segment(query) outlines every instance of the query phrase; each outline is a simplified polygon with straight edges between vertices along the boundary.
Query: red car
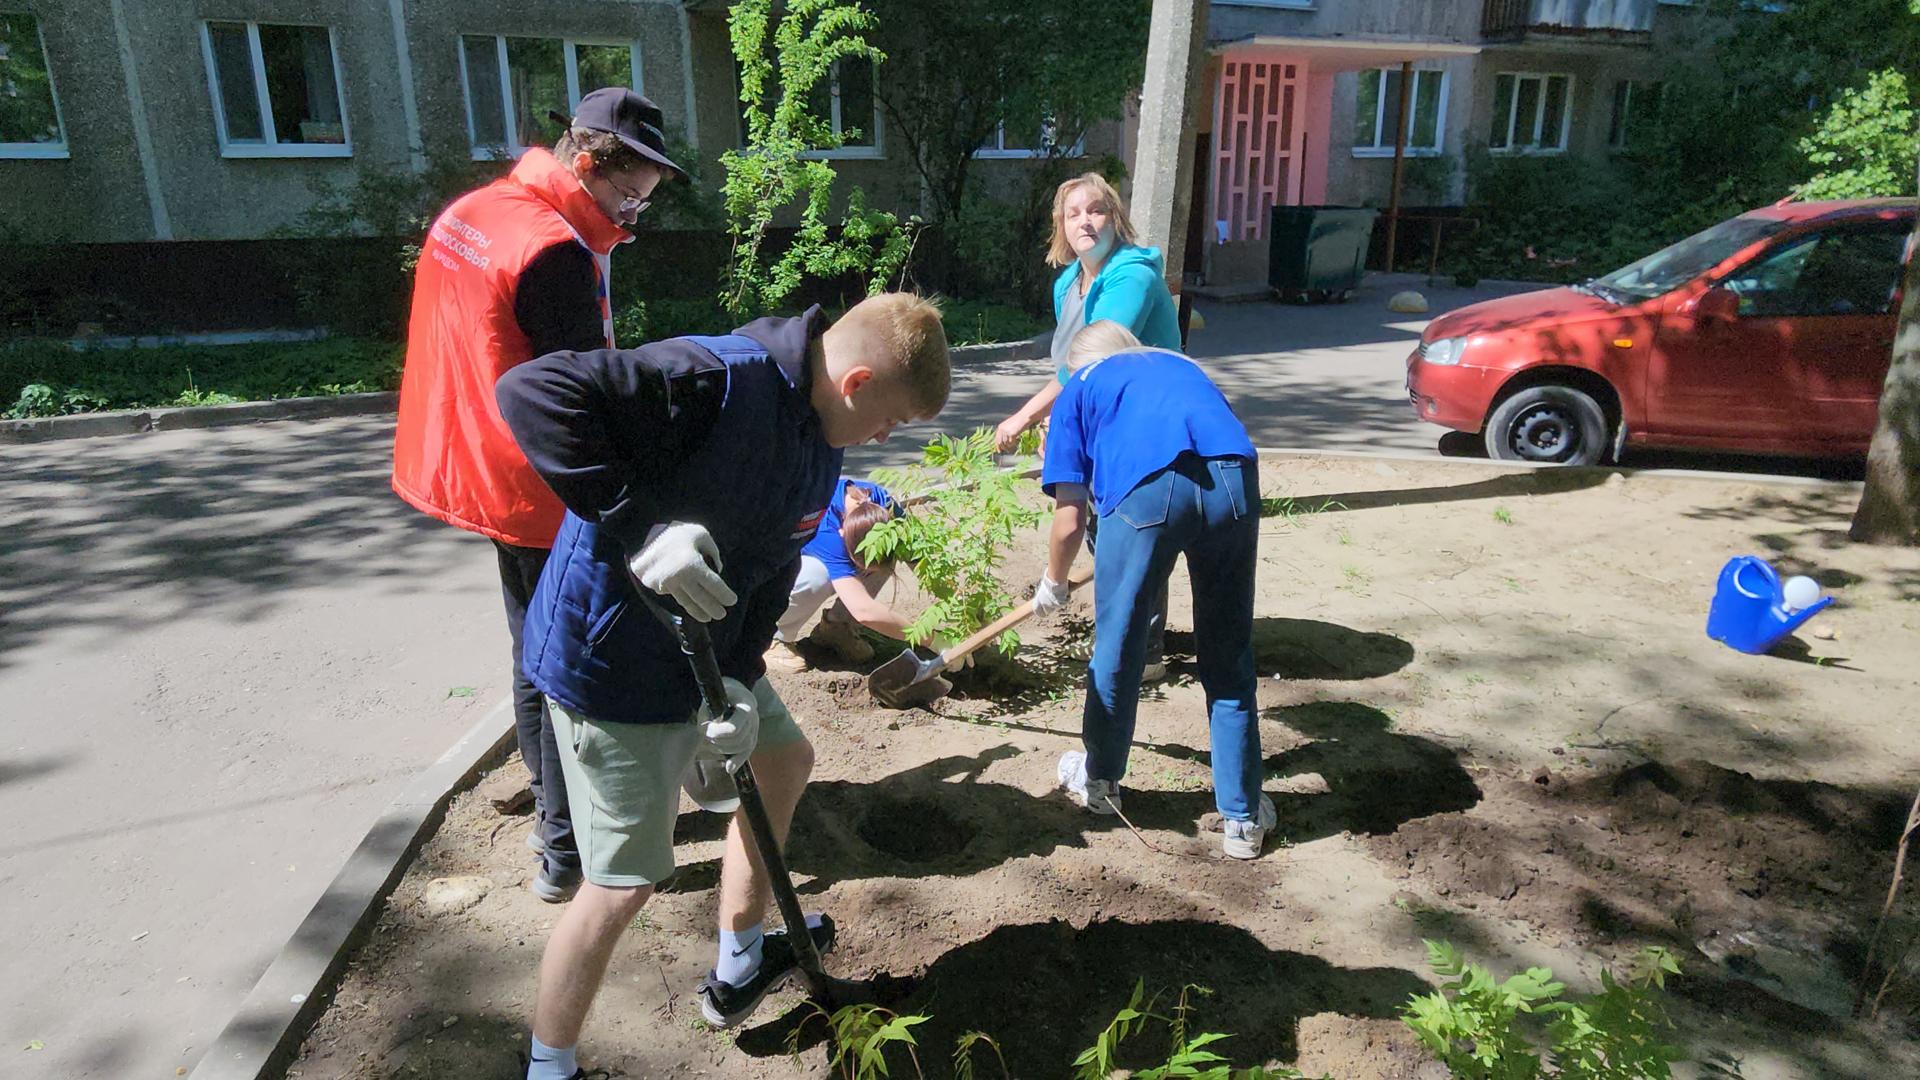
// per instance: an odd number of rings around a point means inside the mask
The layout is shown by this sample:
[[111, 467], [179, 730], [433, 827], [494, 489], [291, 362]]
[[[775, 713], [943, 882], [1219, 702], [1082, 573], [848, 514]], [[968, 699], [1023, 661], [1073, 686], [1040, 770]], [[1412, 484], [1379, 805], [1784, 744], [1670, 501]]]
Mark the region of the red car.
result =
[[1474, 304], [1433, 319], [1408, 363], [1408, 396], [1420, 419], [1482, 436], [1493, 458], [1560, 464], [1594, 464], [1630, 445], [1818, 456], [1862, 455], [1871, 437], [1895, 335], [1901, 273], [1917, 207], [1913, 199], [1782, 203], [1735, 217], [1603, 277], [1575, 286], [1543, 290]]

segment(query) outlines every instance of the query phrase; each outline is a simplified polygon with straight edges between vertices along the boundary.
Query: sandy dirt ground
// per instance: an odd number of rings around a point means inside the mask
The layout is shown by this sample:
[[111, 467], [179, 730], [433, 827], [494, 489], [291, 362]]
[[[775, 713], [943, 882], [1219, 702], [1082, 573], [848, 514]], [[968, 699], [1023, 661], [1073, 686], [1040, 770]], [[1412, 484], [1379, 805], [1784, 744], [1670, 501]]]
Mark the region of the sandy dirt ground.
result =
[[[1238, 1065], [1278, 1062], [1334, 1077], [1433, 1077], [1395, 1017], [1408, 996], [1431, 987], [1422, 939], [1443, 937], [1500, 972], [1542, 963], [1582, 990], [1649, 943], [1676, 949], [1687, 973], [1671, 984], [1688, 1077], [1877, 1077], [1920, 1074], [1914, 995], [1897, 985], [1877, 1024], [1843, 1019], [1920, 763], [1912, 738], [1920, 621], [1920, 557], [1845, 543], [1852, 488], [1588, 473], [1518, 473], [1470, 464], [1283, 458], [1262, 462], [1265, 517], [1256, 618], [1267, 789], [1279, 806], [1279, 832], [1257, 862], [1226, 861], [1201, 821], [1211, 809], [1204, 697], [1194, 678], [1187, 583], [1174, 576], [1168, 684], [1145, 695], [1125, 792], [1130, 828], [1074, 808], [1054, 786], [1059, 753], [1077, 747], [1084, 668], [1068, 656], [1088, 609], [1027, 630], [1020, 654], [930, 708], [895, 713], [869, 700], [862, 671], [835, 664], [775, 681], [817, 746], [820, 761], [789, 850], [804, 903], [839, 920], [836, 975], [897, 980], [896, 1009], [933, 1018], [917, 1029], [925, 1075], [948, 1076], [954, 1037], [978, 1028], [998, 1039], [1015, 1077], [1061, 1077], [1142, 980], [1150, 991], [1206, 985], [1194, 1019]], [[409, 872], [287, 1075], [303, 1077], [513, 1077], [532, 1007], [537, 960], [558, 911], [529, 896], [525, 818], [503, 817], [468, 792]], [[711, 962], [721, 819], [688, 809], [679, 822], [679, 872], [624, 937], [582, 1044], [583, 1062], [626, 1076], [826, 1076], [824, 1050], [787, 1054], [784, 1040], [807, 1011], [793, 988], [767, 1000], [753, 1026], [731, 1035], [705, 1031], [692, 990]], [[1744, 656], [1707, 639], [1702, 626], [1720, 564], [1747, 552], [1818, 579], [1838, 603], [1773, 656]], [[1024, 588], [1040, 566], [1039, 537], [1008, 557], [1005, 579]], [[454, 903], [429, 903], [450, 877], [467, 892]]]

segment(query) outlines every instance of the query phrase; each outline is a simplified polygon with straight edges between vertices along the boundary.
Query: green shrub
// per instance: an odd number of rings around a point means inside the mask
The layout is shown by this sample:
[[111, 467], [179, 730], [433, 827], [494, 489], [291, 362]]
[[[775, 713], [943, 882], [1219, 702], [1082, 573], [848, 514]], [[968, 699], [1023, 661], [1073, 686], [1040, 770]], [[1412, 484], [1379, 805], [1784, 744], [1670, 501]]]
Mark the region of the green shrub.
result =
[[942, 301], [942, 319], [950, 346], [994, 343], [1027, 340], [1047, 328], [1048, 324], [1014, 305], [989, 301], [947, 299]]
[[[1457, 1080], [1532, 1080], [1538, 1076], [1570, 1080], [1668, 1080], [1671, 1062], [1680, 1060], [1679, 1050], [1663, 1042], [1672, 1027], [1661, 1000], [1666, 975], [1679, 973], [1679, 964], [1668, 951], [1656, 947], [1645, 950], [1625, 983], [1603, 971], [1601, 993], [1580, 1000], [1561, 1000], [1565, 987], [1545, 968], [1532, 968], [1497, 982], [1487, 968], [1466, 963], [1450, 943], [1427, 941], [1430, 964], [1447, 982], [1436, 993], [1416, 996], [1405, 1006], [1404, 1021]], [[1544, 1064], [1522, 1027], [1523, 1017], [1545, 1017], [1551, 1065]]]
[[728, 333], [739, 325], [739, 321], [721, 305], [716, 297], [690, 299], [662, 298], [631, 301], [615, 315], [614, 328], [616, 345], [621, 348], [631, 348], [647, 342], [689, 335], [718, 335]]
[[10, 402], [7, 418], [36, 417], [115, 409], [193, 405], [391, 390], [398, 388], [404, 349], [395, 343], [336, 338], [315, 342], [221, 346], [177, 346], [143, 349], [73, 351], [61, 345], [35, 342], [0, 348], [0, 402]]
[[[906, 515], [875, 527], [861, 544], [859, 554], [868, 561], [901, 560], [913, 567], [915, 580], [935, 600], [906, 630], [916, 645], [940, 637], [957, 640], [971, 634], [1014, 607], [997, 571], [1020, 532], [1036, 528], [1046, 515], [1022, 499], [1036, 485], [996, 466], [992, 429], [982, 428], [963, 438], [940, 436], [926, 446], [922, 463], [905, 470], [881, 470], [875, 477], [903, 502], [925, 498]], [[1012, 654], [1019, 637], [1009, 630], [994, 642], [1003, 653]]]

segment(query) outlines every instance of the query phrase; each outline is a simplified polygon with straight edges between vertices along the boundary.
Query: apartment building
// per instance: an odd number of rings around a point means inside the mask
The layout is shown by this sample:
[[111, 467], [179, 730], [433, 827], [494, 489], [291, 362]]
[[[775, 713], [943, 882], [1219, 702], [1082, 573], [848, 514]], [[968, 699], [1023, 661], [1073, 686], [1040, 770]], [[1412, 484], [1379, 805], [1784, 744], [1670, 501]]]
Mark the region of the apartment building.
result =
[[[311, 206], [317, 183], [349, 181], [356, 171], [422, 169], [431, 153], [498, 159], [550, 141], [558, 129], [548, 118], [599, 85], [630, 84], [658, 102], [701, 160], [712, 162], [740, 140], [736, 83], [721, 0], [16, 0], [0, 0], [0, 237], [66, 241], [242, 239], [273, 235]], [[1471, 146], [1507, 154], [1571, 154], [1599, 159], [1623, 145], [1636, 100], [1643, 103], [1660, 76], [1653, 43], [1688, 10], [1671, 0], [1217, 0], [1211, 5], [1207, 85], [1198, 174], [1211, 269], [1228, 277], [1255, 275], [1264, 267], [1264, 228], [1272, 205], [1388, 201], [1403, 71], [1409, 75], [1407, 156], [1457, 162]], [[915, 170], [888, 140], [871, 70], [852, 65], [835, 73], [825, 98], [833, 124], [860, 137], [829, 156], [881, 206], [915, 210], [920, 196]], [[981, 149], [978, 173], [985, 184], [1045, 149], [1003, 134]], [[1415, 168], [1412, 200], [1439, 204], [1461, 197], [1464, 169]], [[1127, 152], [1129, 123], [1089, 134], [1086, 150]]]
[[1205, 205], [1208, 279], [1217, 282], [1265, 280], [1265, 225], [1273, 205], [1389, 204], [1404, 81], [1407, 106], [1403, 200], [1418, 204], [1456, 203], [1464, 196], [1466, 155], [1478, 149], [1494, 155], [1569, 155], [1599, 163], [1628, 145], [1636, 114], [1657, 92], [1663, 60], [1656, 44], [1692, 30], [1690, 4], [1671, 0], [1443, 0], [1419, 4], [1380, 0], [1215, 0], [1210, 10], [1208, 78], [1213, 108], [1203, 119], [1195, 209]]
[[[568, 113], [582, 94], [603, 85], [631, 85], [661, 104], [676, 135], [708, 164], [741, 141], [737, 87], [723, 3], [705, 0], [130, 0], [0, 0], [0, 239], [91, 242], [252, 239], [267, 236], [295, 222], [314, 201], [316, 185], [349, 182], [358, 171], [421, 169], [432, 154], [497, 160], [552, 141], [559, 131], [548, 112]], [[917, 175], [903, 154], [889, 145], [870, 66], [847, 64], [822, 88], [832, 124], [857, 137], [831, 153], [847, 183], [862, 185], [877, 204], [911, 211], [920, 205]], [[980, 172], [989, 180], [1047, 151], [999, 134], [981, 153]]]

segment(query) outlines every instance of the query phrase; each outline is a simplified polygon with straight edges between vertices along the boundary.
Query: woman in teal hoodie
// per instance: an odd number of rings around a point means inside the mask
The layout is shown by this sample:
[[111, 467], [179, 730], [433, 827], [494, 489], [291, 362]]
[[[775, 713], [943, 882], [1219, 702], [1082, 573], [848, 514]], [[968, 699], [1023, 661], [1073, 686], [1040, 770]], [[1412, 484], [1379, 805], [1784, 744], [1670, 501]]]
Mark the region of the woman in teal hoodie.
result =
[[1164, 279], [1164, 264], [1160, 250], [1139, 246], [1125, 206], [1115, 189], [1098, 173], [1087, 173], [1060, 184], [1053, 204], [1053, 231], [1047, 262], [1062, 269], [1052, 288], [1056, 323], [1051, 352], [1056, 377], [996, 429], [1000, 452], [1010, 452], [1023, 432], [1046, 419], [1067, 378], [1067, 350], [1076, 333], [1093, 322], [1112, 321], [1124, 326], [1147, 347], [1177, 351], [1181, 348], [1177, 308]]
[[[1182, 346], [1177, 308], [1165, 281], [1161, 251], [1139, 245], [1125, 205], [1108, 181], [1095, 172], [1062, 182], [1055, 194], [1048, 264], [1062, 268], [1053, 289], [1056, 324], [1051, 351], [1056, 377], [996, 429], [996, 442], [1000, 452], [1011, 452], [1022, 433], [1048, 417], [1069, 375], [1068, 354], [1074, 335], [1093, 322], [1111, 321], [1129, 330], [1146, 347], [1179, 352]], [[1144, 682], [1156, 682], [1165, 676], [1163, 650], [1168, 588], [1163, 582], [1150, 620]]]

